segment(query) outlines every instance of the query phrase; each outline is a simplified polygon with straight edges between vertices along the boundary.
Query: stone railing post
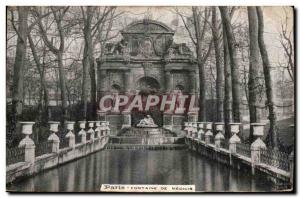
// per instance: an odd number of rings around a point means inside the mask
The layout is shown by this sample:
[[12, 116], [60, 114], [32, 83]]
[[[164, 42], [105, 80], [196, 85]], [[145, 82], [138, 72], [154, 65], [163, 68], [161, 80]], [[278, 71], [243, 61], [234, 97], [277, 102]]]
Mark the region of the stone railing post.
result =
[[25, 136], [25, 138], [21, 140], [18, 146], [20, 148], [24, 148], [25, 150], [25, 162], [34, 163], [35, 161], [35, 145], [33, 140], [29, 137], [32, 133], [32, 126], [36, 123], [34, 122], [20, 122], [21, 125], [22, 123], [22, 132]]
[[50, 136], [48, 137], [48, 141], [51, 145], [51, 152], [56, 153], [60, 152], [59, 151], [59, 148], [60, 140], [58, 136], [55, 134], [58, 133], [58, 126], [60, 123], [61, 122], [50, 121], [48, 122], [50, 126], [50, 131], [52, 132]]
[[197, 138], [197, 131], [198, 133], [197, 126], [197, 122], [194, 122], [193, 124], [193, 128], [191, 129], [193, 129], [192, 133], [192, 137], [193, 139]]
[[94, 136], [95, 132], [93, 128], [94, 126], [94, 121], [88, 121], [89, 130], [86, 132], [90, 134], [90, 141], [94, 142], [92, 141], [94, 141]]
[[212, 123], [211, 122], [207, 122], [206, 125], [205, 141], [205, 144], [210, 144], [211, 140], [211, 138], [213, 135], [212, 130], [211, 132], [212, 128]]
[[85, 132], [86, 121], [77, 121], [79, 122], [79, 126], [81, 130], [79, 131], [78, 135], [81, 136], [81, 143], [85, 144], [86, 142], [86, 130]]
[[189, 137], [192, 138], [193, 134], [193, 124], [191, 121], [189, 124], [190, 128], [189, 126]]
[[229, 140], [229, 150], [231, 154], [235, 154], [236, 152], [236, 144], [241, 143], [241, 140], [237, 134], [238, 134], [240, 130], [239, 131], [240, 123], [231, 123], [229, 124], [230, 126], [230, 130], [232, 135], [230, 139]]
[[110, 126], [109, 128], [109, 123], [110, 122], [106, 121], [106, 136], [110, 136], [111, 135]]
[[289, 156], [289, 165], [290, 179], [289, 178], [290, 183], [292, 186], [293, 188], [294, 176], [294, 152], [293, 150]]
[[184, 133], [184, 137], [187, 137], [188, 135], [188, 122], [184, 122], [184, 130], [183, 128]]
[[66, 121], [67, 127], [67, 129], [68, 131], [65, 137], [68, 139], [69, 144], [68, 144], [70, 148], [74, 149], [75, 147], [75, 134], [73, 133], [74, 127], [75, 122], [69, 121], [67, 123]]
[[102, 137], [101, 136], [101, 126], [100, 121], [96, 121], [95, 123], [96, 127], [95, 131], [97, 139], [98, 138]]
[[100, 130], [101, 132], [100, 131], [101, 136], [105, 136], [106, 128], [106, 122], [101, 122]]
[[198, 136], [199, 140], [203, 140], [204, 130], [204, 123], [203, 122], [199, 122], [198, 126], [199, 126]]
[[225, 138], [223, 134], [224, 127], [224, 123], [222, 123], [218, 122], [220, 123], [215, 123], [217, 133], [215, 137], [215, 145], [217, 149], [221, 148], [221, 142], [224, 141]]
[[264, 134], [264, 123], [251, 123], [250, 126], [251, 127], [253, 128], [253, 135], [258, 138], [251, 144], [251, 156], [252, 170], [252, 174], [255, 174], [255, 165], [259, 164], [261, 160], [261, 150], [266, 149], [266, 145], [265, 144], [261, 139], [261, 138]]
[[190, 122], [187, 122], [187, 138], [191, 137], [190, 136], [190, 132], [191, 128], [190, 126]]

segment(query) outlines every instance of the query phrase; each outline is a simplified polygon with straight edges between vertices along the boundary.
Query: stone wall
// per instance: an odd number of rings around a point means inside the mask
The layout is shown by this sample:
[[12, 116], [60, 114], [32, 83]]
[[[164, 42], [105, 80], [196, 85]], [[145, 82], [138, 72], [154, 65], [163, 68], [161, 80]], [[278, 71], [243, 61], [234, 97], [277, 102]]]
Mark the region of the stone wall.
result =
[[104, 148], [108, 141], [109, 136], [104, 136], [99, 138], [95, 138], [94, 141], [90, 141], [83, 143], [76, 144], [74, 148], [68, 147], [69, 148], [60, 149], [58, 153], [50, 153], [46, 154], [36, 157], [34, 162], [30, 163], [31, 162], [21, 162], [7, 166], [6, 171], [6, 183], [8, 184], [26, 177], [31, 176], [48, 169], [57, 167], [71, 161], [79, 158], [84, 157], [90, 154], [98, 151]]

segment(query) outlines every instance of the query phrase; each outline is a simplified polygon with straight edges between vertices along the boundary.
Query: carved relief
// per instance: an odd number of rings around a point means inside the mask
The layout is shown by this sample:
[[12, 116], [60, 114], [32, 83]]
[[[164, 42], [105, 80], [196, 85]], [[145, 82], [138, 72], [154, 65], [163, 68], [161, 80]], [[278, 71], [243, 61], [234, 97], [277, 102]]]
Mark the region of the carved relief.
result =
[[154, 55], [154, 51], [152, 42], [150, 38], [148, 37], [146, 38], [139, 43], [139, 55], [144, 57], [148, 58]]

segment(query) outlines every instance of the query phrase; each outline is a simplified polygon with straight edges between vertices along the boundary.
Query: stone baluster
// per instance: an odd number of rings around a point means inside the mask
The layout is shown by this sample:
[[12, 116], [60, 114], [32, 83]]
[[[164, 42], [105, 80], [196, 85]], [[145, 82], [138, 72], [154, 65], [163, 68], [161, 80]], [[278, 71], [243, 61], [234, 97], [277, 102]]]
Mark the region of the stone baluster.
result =
[[58, 136], [56, 135], [58, 132], [58, 126], [60, 123], [61, 122], [50, 121], [48, 122], [50, 126], [50, 131], [52, 132], [50, 136], [48, 138], [48, 142], [50, 143], [51, 147], [51, 152], [56, 153], [60, 152], [59, 151], [59, 148], [60, 140]]
[[110, 126], [109, 128], [109, 123], [110, 122], [106, 121], [106, 136], [110, 136], [111, 135]]
[[221, 144], [223, 140], [224, 141], [225, 138], [223, 133], [224, 129], [224, 123], [217, 122], [219, 123], [215, 123], [217, 133], [215, 137], [215, 145], [217, 149], [221, 148]]
[[230, 130], [232, 135], [230, 139], [229, 140], [229, 149], [230, 153], [234, 154], [235, 152], [236, 154], [236, 144], [241, 143], [241, 140], [237, 134], [238, 134], [240, 130], [239, 131], [240, 123], [231, 123], [229, 124], [230, 126]]
[[33, 140], [29, 137], [32, 133], [32, 126], [36, 123], [34, 122], [20, 122], [21, 125], [22, 123], [22, 132], [25, 136], [25, 138], [21, 140], [18, 146], [20, 148], [24, 148], [25, 150], [25, 162], [34, 163], [35, 161], [35, 145]]
[[191, 138], [191, 135], [192, 131], [191, 133], [192, 129], [192, 125], [191, 122], [188, 122], [188, 138]]
[[198, 134], [199, 140], [202, 140], [203, 139], [204, 131], [204, 123], [203, 122], [199, 122], [198, 127], [199, 125], [199, 129]]
[[92, 141], [94, 141], [94, 136], [95, 132], [93, 128], [94, 126], [94, 121], [88, 121], [89, 130], [86, 132], [90, 134], [90, 141], [94, 142]]
[[261, 151], [261, 150], [266, 149], [266, 145], [262, 140], [261, 138], [264, 134], [264, 128], [265, 124], [263, 123], [251, 123], [250, 126], [251, 127], [253, 128], [253, 134], [256, 139], [251, 145], [251, 154], [252, 170], [252, 174], [256, 173], [255, 172], [255, 165], [259, 164], [260, 163]]
[[101, 136], [101, 126], [100, 121], [96, 121], [95, 123], [96, 127], [95, 131], [97, 139], [98, 138], [102, 137]]
[[184, 127], [183, 132], [184, 130], [184, 136], [187, 137], [188, 135], [188, 122], [184, 122]]
[[289, 166], [290, 178], [289, 182], [290, 180], [290, 184], [292, 185], [293, 188], [294, 178], [294, 152], [293, 150], [289, 156]]
[[[291, 187], [293, 190], [294, 176], [294, 163], [295, 161], [294, 150], [290, 153], [289, 158], [289, 164], [290, 180]], [[291, 129], [295, 130], [295, 125], [293, 124], [288, 127], [293, 128]]]
[[101, 134], [100, 132], [101, 136], [105, 136], [106, 128], [106, 122], [101, 122], [101, 126], [100, 128]]
[[79, 121], [79, 126], [81, 130], [79, 131], [78, 135], [81, 136], [81, 143], [85, 144], [86, 142], [86, 133], [85, 129], [86, 125], [86, 121]]
[[193, 123], [191, 121], [190, 124], [189, 137], [192, 138], [193, 136], [193, 129], [194, 131], [193, 127]]
[[192, 138], [197, 138], [197, 131], [198, 133], [197, 126], [197, 122], [195, 122], [194, 121], [193, 126], [192, 130], [193, 128], [192, 134]]
[[210, 144], [211, 140], [211, 138], [213, 135], [212, 130], [211, 132], [212, 128], [212, 123], [211, 122], [207, 122], [206, 125], [205, 141], [205, 144]]
[[68, 133], [67, 131], [66, 138], [67, 138], [69, 143], [69, 147], [73, 149], [75, 148], [75, 134], [73, 133], [74, 127], [75, 122], [71, 121], [67, 121], [69, 122], [66, 122]]

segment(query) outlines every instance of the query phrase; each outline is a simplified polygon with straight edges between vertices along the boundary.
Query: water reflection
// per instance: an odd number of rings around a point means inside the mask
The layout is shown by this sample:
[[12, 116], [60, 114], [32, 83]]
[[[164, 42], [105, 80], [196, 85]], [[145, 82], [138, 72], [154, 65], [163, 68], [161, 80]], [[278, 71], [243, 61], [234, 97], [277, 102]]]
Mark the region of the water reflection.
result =
[[192, 153], [185, 150], [164, 150], [160, 151], [140, 150], [105, 150], [89, 156], [67, 164], [58, 168], [47, 171], [8, 187], [9, 190], [28, 191], [99, 191], [101, 184], [190, 184], [196, 184], [196, 191], [272, 191], [272, 185], [262, 178], [252, 178], [249, 174], [231, 169], [226, 166]]

